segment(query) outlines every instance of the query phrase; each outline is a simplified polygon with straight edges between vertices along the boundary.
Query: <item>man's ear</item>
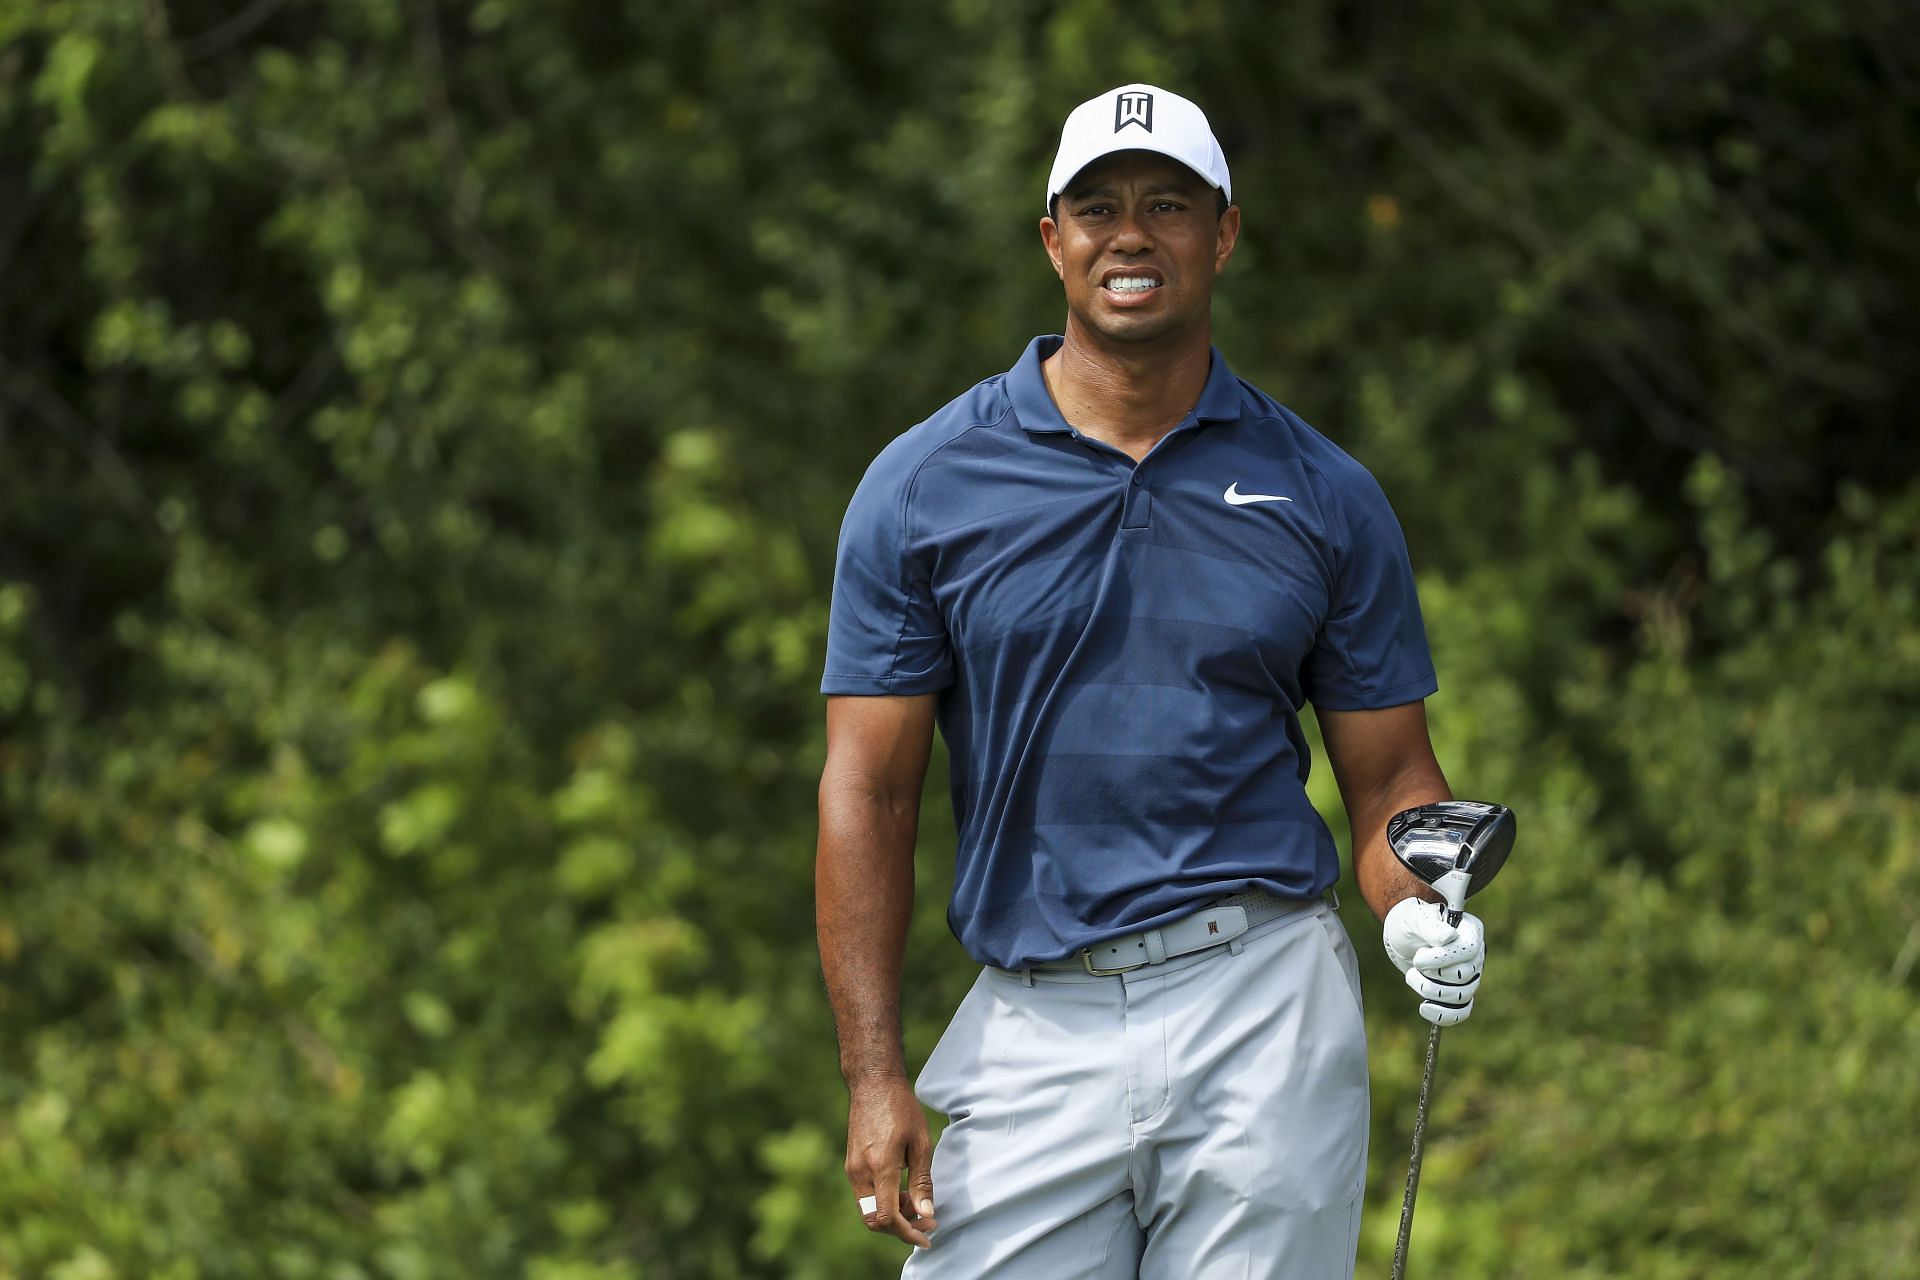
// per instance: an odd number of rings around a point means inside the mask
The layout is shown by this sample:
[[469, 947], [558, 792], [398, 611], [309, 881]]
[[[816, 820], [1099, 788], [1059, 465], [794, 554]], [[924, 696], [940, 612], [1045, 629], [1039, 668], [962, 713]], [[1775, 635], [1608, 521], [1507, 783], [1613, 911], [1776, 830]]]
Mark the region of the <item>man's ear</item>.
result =
[[1215, 270], [1216, 275], [1223, 271], [1235, 248], [1240, 228], [1240, 208], [1236, 205], [1230, 205], [1218, 220], [1217, 240]]
[[1042, 218], [1039, 223], [1040, 234], [1046, 251], [1058, 278], [1064, 280], [1064, 272], [1059, 229], [1053, 218], [1048, 216]]

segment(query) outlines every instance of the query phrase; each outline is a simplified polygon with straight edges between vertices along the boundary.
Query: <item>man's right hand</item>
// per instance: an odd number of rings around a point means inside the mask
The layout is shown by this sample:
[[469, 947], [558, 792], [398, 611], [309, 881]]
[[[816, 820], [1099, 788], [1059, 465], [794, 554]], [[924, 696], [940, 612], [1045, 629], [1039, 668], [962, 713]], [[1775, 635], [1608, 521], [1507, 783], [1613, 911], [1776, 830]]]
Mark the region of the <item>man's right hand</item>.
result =
[[[823, 975], [833, 1010], [842, 1074], [849, 1087], [848, 1143], [845, 1170], [867, 1228], [927, 1248], [932, 1228], [931, 1137], [901, 1061], [900, 988], [906, 938], [912, 913], [914, 845], [921, 797], [935, 724], [937, 695], [837, 696], [827, 699], [827, 758], [820, 785], [820, 832], [815, 871], [815, 908]], [[904, 1196], [899, 1182], [904, 1168], [911, 1178]]]
[[[935, 1229], [931, 1167], [932, 1145], [926, 1120], [907, 1078], [887, 1075], [851, 1083], [845, 1170], [857, 1201], [872, 1196], [875, 1210], [862, 1215], [869, 1231], [888, 1234], [921, 1248], [932, 1247], [928, 1233]], [[902, 1169], [908, 1173], [906, 1190], [900, 1189]]]

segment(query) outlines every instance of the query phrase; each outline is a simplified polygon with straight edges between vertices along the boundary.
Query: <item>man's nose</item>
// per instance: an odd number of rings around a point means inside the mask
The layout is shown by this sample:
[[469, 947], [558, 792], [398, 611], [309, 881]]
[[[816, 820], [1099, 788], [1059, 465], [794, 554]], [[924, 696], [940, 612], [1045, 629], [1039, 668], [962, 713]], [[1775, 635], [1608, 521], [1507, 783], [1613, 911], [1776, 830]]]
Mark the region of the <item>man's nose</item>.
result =
[[1136, 253], [1152, 248], [1152, 242], [1143, 214], [1136, 212], [1122, 212], [1114, 234], [1113, 247], [1117, 252]]

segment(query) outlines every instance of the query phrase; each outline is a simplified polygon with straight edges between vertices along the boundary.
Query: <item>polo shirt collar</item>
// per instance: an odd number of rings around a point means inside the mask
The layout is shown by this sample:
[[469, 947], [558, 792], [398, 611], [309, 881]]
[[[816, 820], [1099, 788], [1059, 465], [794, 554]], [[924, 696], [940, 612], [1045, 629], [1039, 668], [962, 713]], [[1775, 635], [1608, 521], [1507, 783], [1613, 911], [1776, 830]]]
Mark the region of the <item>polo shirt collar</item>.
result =
[[[1042, 335], [1033, 339], [1008, 374], [1005, 382], [1016, 417], [1023, 429], [1033, 433], [1069, 433], [1073, 430], [1063, 418], [1048, 391], [1041, 368], [1042, 362], [1058, 350], [1064, 339], [1059, 335]], [[1210, 348], [1210, 370], [1193, 412], [1195, 421], [1229, 421], [1239, 417], [1240, 401], [1238, 380], [1217, 348]]]

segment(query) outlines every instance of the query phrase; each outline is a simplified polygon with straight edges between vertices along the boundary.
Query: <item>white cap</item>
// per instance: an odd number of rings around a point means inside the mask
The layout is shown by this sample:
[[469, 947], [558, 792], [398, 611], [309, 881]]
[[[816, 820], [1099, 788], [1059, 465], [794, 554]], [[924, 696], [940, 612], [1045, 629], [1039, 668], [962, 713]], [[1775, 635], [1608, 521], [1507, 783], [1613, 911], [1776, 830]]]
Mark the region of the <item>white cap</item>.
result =
[[1047, 205], [1051, 213], [1052, 201], [1085, 166], [1106, 155], [1123, 150], [1145, 150], [1164, 154], [1187, 166], [1231, 200], [1230, 178], [1225, 158], [1203, 112], [1192, 101], [1152, 85], [1136, 83], [1112, 89], [1078, 106], [1067, 118], [1048, 182]]

